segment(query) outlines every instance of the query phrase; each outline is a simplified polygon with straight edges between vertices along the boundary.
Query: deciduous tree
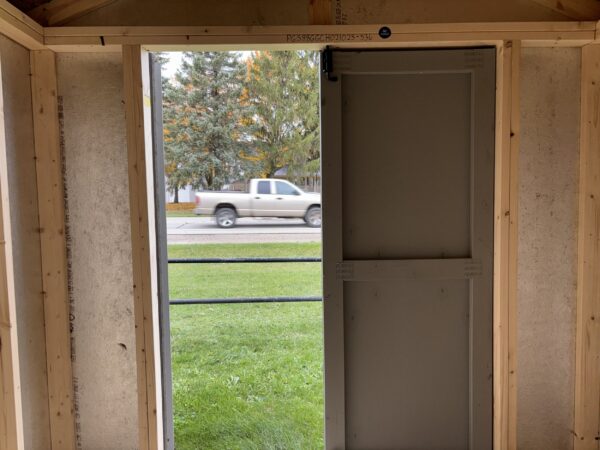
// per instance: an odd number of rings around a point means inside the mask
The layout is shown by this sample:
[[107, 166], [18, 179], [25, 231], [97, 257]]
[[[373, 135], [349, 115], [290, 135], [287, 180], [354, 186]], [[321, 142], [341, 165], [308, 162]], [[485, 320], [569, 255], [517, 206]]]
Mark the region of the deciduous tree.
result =
[[289, 178], [297, 179], [318, 173], [320, 164], [319, 129], [319, 96], [318, 53], [307, 51], [262, 51], [253, 53], [252, 57], [248, 59], [247, 92], [249, 102], [254, 106], [253, 120], [256, 127], [254, 135], [255, 150], [261, 160], [263, 176], [272, 177], [280, 169], [287, 168]]

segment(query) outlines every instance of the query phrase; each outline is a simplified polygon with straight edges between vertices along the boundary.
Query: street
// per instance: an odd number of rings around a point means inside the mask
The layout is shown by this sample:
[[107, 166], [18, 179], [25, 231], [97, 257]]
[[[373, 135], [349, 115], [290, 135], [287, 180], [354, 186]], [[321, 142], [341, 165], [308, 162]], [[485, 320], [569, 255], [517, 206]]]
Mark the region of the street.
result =
[[219, 228], [212, 217], [167, 217], [167, 238], [169, 244], [214, 243], [249, 243], [272, 242], [315, 242], [321, 240], [321, 229], [307, 227], [302, 219], [256, 218], [240, 218], [234, 228], [228, 229]]

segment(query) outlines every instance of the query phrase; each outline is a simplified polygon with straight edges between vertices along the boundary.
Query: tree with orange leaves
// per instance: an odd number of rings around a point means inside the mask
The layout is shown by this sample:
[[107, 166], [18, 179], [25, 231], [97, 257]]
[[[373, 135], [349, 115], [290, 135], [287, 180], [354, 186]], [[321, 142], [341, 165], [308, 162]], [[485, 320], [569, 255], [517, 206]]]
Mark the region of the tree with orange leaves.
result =
[[286, 169], [288, 177], [296, 181], [302, 178], [318, 174], [320, 165], [319, 120], [319, 94], [318, 53], [309, 51], [256, 51], [247, 62], [247, 81], [246, 94], [249, 102], [254, 108], [253, 120], [255, 127], [253, 138], [255, 155], [261, 161], [262, 176], [273, 177], [278, 170]]

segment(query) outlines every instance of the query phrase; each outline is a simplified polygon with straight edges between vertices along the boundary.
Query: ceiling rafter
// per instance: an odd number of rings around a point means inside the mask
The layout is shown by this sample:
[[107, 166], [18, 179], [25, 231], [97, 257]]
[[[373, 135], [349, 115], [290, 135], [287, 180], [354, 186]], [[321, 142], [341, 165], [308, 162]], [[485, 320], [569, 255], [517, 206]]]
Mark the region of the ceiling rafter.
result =
[[114, 2], [118, 0], [52, 0], [49, 2], [38, 6], [27, 12], [28, 15], [40, 23], [45, 26], [59, 26], [84, 15]]
[[550, 9], [572, 19], [579, 20], [596, 20], [600, 19], [600, 1], [596, 0], [531, 0], [534, 2]]

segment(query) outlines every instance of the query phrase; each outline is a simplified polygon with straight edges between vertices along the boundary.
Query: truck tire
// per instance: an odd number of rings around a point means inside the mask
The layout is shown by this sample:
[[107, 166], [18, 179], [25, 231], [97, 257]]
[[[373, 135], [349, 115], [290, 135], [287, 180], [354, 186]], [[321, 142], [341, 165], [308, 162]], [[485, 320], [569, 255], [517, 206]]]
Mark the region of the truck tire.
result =
[[218, 209], [215, 215], [216, 217], [216, 221], [217, 225], [221, 228], [231, 228], [235, 226], [237, 217], [236, 211], [234, 209], [227, 207], [223, 207]]
[[321, 227], [321, 208], [318, 206], [311, 206], [307, 211], [305, 215], [304, 219], [306, 223], [309, 227], [317, 228]]

